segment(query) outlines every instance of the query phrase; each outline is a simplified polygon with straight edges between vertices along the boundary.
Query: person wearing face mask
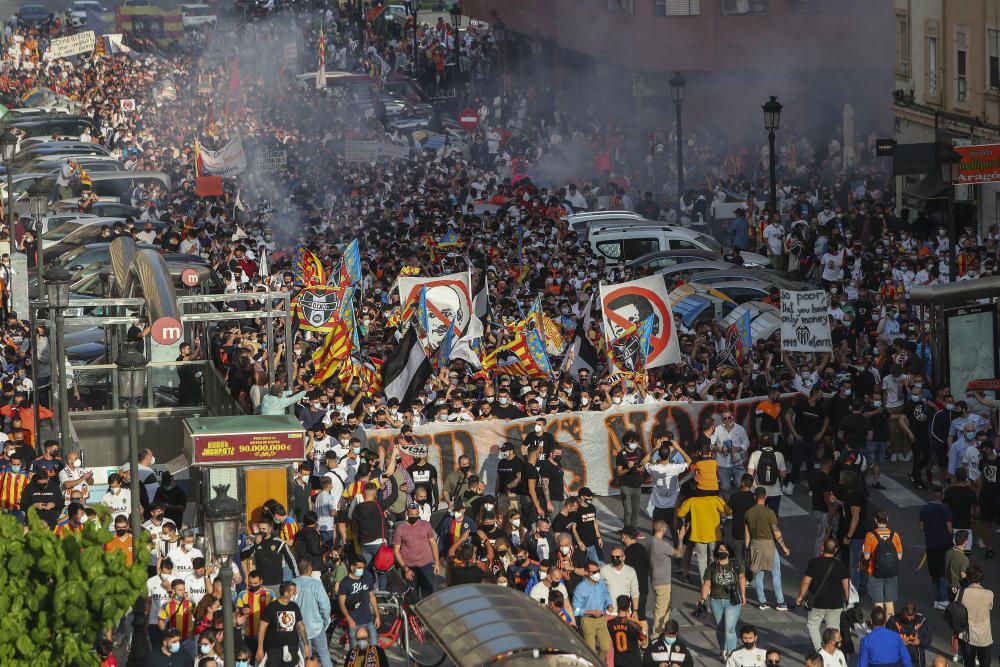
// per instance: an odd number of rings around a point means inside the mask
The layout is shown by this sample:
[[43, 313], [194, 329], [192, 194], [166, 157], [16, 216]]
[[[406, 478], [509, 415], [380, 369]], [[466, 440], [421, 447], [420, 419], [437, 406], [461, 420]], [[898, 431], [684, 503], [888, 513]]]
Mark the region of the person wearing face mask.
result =
[[123, 515], [115, 516], [114, 523], [114, 535], [111, 540], [104, 545], [104, 551], [109, 553], [115, 551], [121, 552], [127, 565], [132, 566], [134, 555], [132, 549], [132, 540], [129, 528], [129, 518]]
[[911, 482], [916, 488], [921, 489], [925, 488], [924, 480], [926, 471], [932, 463], [931, 455], [930, 424], [935, 409], [927, 403], [922, 389], [915, 386], [911, 388], [910, 399], [905, 403], [902, 414], [898, 417], [901, 430], [910, 441], [912, 467], [909, 476]]
[[453, 501], [451, 512], [442, 520], [438, 529], [438, 546], [440, 555], [447, 555], [452, 548], [464, 538], [477, 530], [476, 523], [466, 514], [466, 503], [462, 500], [457, 498]]
[[423, 489], [426, 493], [433, 507], [437, 507], [440, 495], [438, 483], [438, 471], [436, 467], [428, 461], [427, 448], [421, 448], [413, 463], [406, 469], [412, 479], [414, 491], [418, 489]]
[[572, 606], [586, 645], [596, 651], [599, 656], [607, 656], [611, 648], [611, 638], [606, 620], [606, 614], [615, 612], [615, 604], [600, 573], [600, 564], [592, 560], [586, 565], [586, 577], [577, 584], [572, 595]]
[[203, 553], [194, 546], [195, 538], [194, 532], [190, 529], [184, 529], [180, 534], [180, 538], [178, 544], [167, 553], [167, 557], [173, 562], [175, 570], [174, 573], [178, 578], [185, 578], [194, 571], [193, 561], [197, 558], [204, 558]]
[[21, 495], [20, 506], [21, 512], [25, 513], [33, 506], [42, 520], [54, 529], [62, 512], [65, 498], [58, 488], [56, 484], [51, 481], [45, 472], [34, 474], [31, 483], [27, 485]]
[[440, 562], [437, 538], [430, 523], [420, 518], [420, 506], [416, 503], [409, 503], [406, 507], [406, 521], [396, 525], [393, 537], [393, 548], [396, 561], [402, 569], [406, 580], [412, 582], [419, 600], [434, 593], [435, 577], [441, 574]]
[[498, 499], [500, 513], [505, 514], [509, 512], [512, 505], [516, 504], [516, 490], [521, 482], [525, 461], [517, 456], [514, 445], [509, 442], [504, 442], [500, 448], [500, 459], [497, 465], [496, 476], [496, 492]]
[[630, 609], [636, 609], [639, 604], [640, 594], [638, 577], [634, 568], [625, 564], [625, 555], [624, 548], [615, 546], [611, 552], [611, 562], [602, 566], [600, 571], [601, 577], [606, 584], [609, 594], [613, 599], [618, 600], [620, 596], [626, 596], [631, 602]]
[[[23, 522], [24, 516], [20, 509], [21, 498], [31, 479], [24, 468], [20, 454], [16, 449], [12, 449], [7, 462], [0, 473], [0, 510], [13, 513]], [[82, 493], [77, 490], [76, 494], [82, 497]]]
[[639, 449], [639, 435], [634, 431], [628, 431], [622, 438], [623, 447], [617, 454], [615, 460], [615, 470], [623, 504], [623, 519], [626, 528], [638, 526], [638, 507], [641, 497], [643, 452]]
[[725, 663], [725, 667], [760, 667], [765, 662], [766, 654], [766, 650], [755, 646], [758, 638], [758, 633], [755, 627], [751, 625], [743, 625], [739, 631], [741, 647], [731, 653]]
[[545, 461], [550, 454], [556, 443], [553, 435], [546, 430], [546, 421], [544, 417], [536, 419], [531, 431], [522, 439], [522, 451], [526, 452], [531, 446], [536, 445], [540, 446], [542, 452], [539, 461]]
[[187, 500], [187, 495], [178, 485], [169, 471], [164, 471], [161, 476], [160, 486], [153, 497], [153, 501], [161, 504], [164, 509], [165, 517], [176, 526], [183, 526], [183, 513], [186, 508]]
[[846, 657], [841, 649], [842, 641], [842, 637], [840, 631], [835, 627], [827, 627], [822, 634], [822, 644], [818, 651], [818, 655], [821, 659], [821, 667], [847, 667]]
[[445, 478], [444, 483], [441, 489], [441, 501], [450, 505], [455, 498], [460, 498], [465, 491], [468, 490], [469, 482], [469, 478], [472, 473], [471, 468], [471, 462], [468, 456], [463, 455], [458, 458], [458, 468], [449, 472]]
[[122, 484], [123, 480], [119, 474], [116, 473], [109, 475], [108, 480], [109, 486], [108, 490], [101, 500], [101, 504], [108, 508], [111, 516], [115, 516], [122, 515], [129, 516], [131, 511], [131, 497], [127, 490], [122, 488]]
[[707, 568], [701, 590], [701, 598], [698, 604], [702, 609], [708, 603], [716, 623], [716, 638], [724, 661], [737, 649], [736, 628], [742, 607], [746, 599], [746, 578], [742, 567], [732, 559], [729, 546], [723, 542], [716, 546], [713, 561]]
[[92, 472], [83, 468], [79, 451], [70, 451], [66, 457], [66, 467], [59, 471], [58, 475], [60, 487], [67, 498], [74, 492], [80, 492], [85, 500], [89, 495], [90, 485], [93, 484], [93, 476]]
[[[258, 664], [266, 659], [267, 665], [298, 665], [303, 658], [308, 659], [312, 653], [300, 607], [291, 599], [296, 596], [297, 589], [295, 583], [288, 581], [280, 585], [278, 599], [268, 605], [262, 613], [259, 628], [256, 656]], [[374, 594], [369, 589], [369, 593], [374, 601]], [[376, 611], [376, 627], [379, 619]], [[370, 628], [371, 634], [375, 633], [374, 628]], [[357, 626], [351, 624], [352, 629]]]
[[175, 628], [171, 627], [164, 630], [162, 644], [154, 649], [147, 659], [146, 666], [151, 667], [192, 667], [195, 659], [186, 651], [181, 651], [181, 639], [180, 632]]
[[652, 640], [647, 648], [642, 665], [646, 667], [694, 667], [693, 656], [688, 646], [679, 636], [679, 623], [675, 620], [670, 620], [665, 624], [662, 635]]
[[196, 621], [195, 614], [195, 606], [187, 597], [186, 585], [182, 578], [174, 578], [170, 583], [171, 594], [169, 599], [161, 605], [157, 621], [159, 629], [163, 637], [163, 646], [167, 647], [171, 645], [170, 632], [177, 631], [179, 639], [178, 645], [193, 635]]
[[389, 667], [389, 662], [384, 650], [376, 641], [372, 640], [372, 634], [366, 627], [359, 627], [351, 637], [352, 647], [348, 654], [344, 664], [345, 667]]

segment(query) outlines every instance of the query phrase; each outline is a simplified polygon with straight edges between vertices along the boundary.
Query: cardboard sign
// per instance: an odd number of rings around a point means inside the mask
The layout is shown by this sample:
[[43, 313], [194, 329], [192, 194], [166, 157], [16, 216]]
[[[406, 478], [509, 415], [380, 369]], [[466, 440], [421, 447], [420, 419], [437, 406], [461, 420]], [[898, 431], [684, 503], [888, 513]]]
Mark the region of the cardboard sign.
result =
[[796, 352], [832, 352], [832, 344], [829, 321], [829, 295], [825, 290], [797, 291], [781, 290], [781, 346], [783, 351]]
[[53, 59], [64, 58], [84, 53], [89, 53], [94, 50], [96, 43], [96, 36], [93, 30], [87, 31], [64, 37], [55, 38], [51, 40], [50, 45], [46, 53], [48, 57]]

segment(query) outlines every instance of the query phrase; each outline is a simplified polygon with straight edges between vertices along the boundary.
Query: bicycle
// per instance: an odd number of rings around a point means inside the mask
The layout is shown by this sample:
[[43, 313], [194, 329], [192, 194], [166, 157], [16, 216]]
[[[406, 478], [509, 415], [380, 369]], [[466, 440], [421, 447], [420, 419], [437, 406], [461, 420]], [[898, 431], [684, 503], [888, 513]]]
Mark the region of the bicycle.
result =
[[[437, 642], [424, 627], [418, 616], [414, 613], [408, 600], [412, 593], [410, 586], [403, 585], [404, 590], [400, 592], [376, 591], [375, 595], [382, 621], [378, 630], [378, 643], [381, 648], [388, 650], [395, 646], [421, 667], [437, 667], [444, 661], [446, 654]], [[342, 619], [336, 624], [331, 626], [329, 637], [329, 646], [332, 659], [341, 662], [346, 659], [350, 651], [349, 642], [349, 626], [346, 619]]]

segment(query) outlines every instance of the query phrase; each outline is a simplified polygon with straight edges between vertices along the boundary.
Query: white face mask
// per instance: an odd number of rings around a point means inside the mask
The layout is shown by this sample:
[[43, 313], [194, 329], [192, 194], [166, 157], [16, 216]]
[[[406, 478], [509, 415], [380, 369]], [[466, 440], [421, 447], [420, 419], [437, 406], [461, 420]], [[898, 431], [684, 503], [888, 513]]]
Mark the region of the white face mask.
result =
[[543, 430], [542, 426], [539, 425], [535, 425], [534, 430], [536, 434], [541, 434]]
[[82, 462], [80, 459], [76, 459], [73, 463], [73, 467], [78, 468], [82, 467]]
[[484, 510], [488, 512], [493, 510], [495, 506], [493, 503], [484, 503]]
[[510, 523], [515, 528], [519, 528], [521, 524], [521, 520], [519, 519], [512, 519]]
[[590, 575], [590, 579], [595, 582], [599, 582], [600, 580], [600, 574], [598, 573], [594, 573]]
[[561, 546], [560, 548], [560, 552], [564, 555], [569, 555], [571, 552], [571, 547], [569, 546]]

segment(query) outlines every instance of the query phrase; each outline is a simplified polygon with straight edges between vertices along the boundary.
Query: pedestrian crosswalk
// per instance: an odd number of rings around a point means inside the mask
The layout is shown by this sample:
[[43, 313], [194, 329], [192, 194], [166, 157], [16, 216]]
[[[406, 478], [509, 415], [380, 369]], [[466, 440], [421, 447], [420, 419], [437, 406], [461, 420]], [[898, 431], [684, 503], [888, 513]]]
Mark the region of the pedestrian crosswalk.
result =
[[912, 490], [884, 474], [880, 476], [880, 482], [886, 488], [881, 490], [872, 490], [872, 493], [880, 493], [889, 501], [891, 505], [898, 507], [915, 507], [925, 505], [927, 501], [922, 498]]

